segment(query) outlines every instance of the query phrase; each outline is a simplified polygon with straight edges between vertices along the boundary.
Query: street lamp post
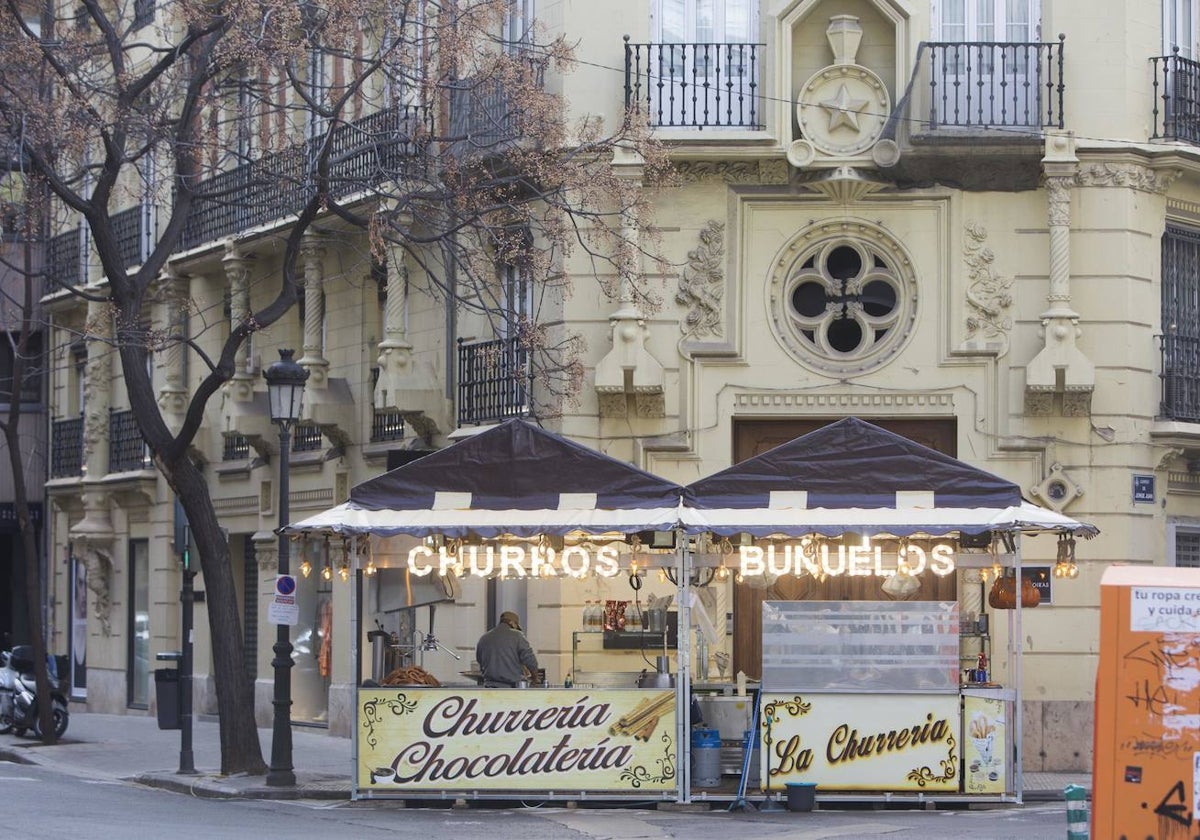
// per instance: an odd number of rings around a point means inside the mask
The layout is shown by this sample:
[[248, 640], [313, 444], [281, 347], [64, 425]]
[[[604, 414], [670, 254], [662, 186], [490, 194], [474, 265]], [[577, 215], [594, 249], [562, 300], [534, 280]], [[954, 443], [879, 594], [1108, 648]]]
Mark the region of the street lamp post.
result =
[[[300, 417], [304, 387], [310, 373], [293, 360], [293, 349], [280, 349], [280, 360], [270, 365], [263, 373], [268, 389], [271, 419], [279, 428], [280, 451], [279, 485], [278, 574], [290, 575], [289, 542], [282, 529], [288, 522], [290, 439], [292, 429]], [[277, 640], [274, 645], [274, 712], [271, 760], [265, 784], [272, 786], [294, 786], [296, 781], [293, 766], [290, 708], [291, 704], [291, 675], [293, 647], [290, 640], [290, 625], [277, 624]]]

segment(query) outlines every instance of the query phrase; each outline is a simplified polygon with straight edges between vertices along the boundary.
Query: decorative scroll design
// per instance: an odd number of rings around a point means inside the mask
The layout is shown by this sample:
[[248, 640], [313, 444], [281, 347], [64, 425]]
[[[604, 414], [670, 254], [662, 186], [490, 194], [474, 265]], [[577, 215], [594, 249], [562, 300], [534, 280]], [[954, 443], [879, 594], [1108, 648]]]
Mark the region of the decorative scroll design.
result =
[[660, 739], [663, 745], [663, 752], [661, 757], [655, 760], [657, 767], [657, 775], [644, 765], [638, 765], [632, 766], [621, 772], [620, 779], [628, 782], [634, 788], [639, 788], [644, 784], [658, 784], [670, 781], [676, 777], [676, 770], [674, 758], [675, 753], [673, 739], [669, 733], [664, 732]]
[[688, 336], [721, 336], [723, 332], [721, 320], [725, 280], [723, 268], [725, 223], [713, 219], [708, 221], [699, 234], [700, 245], [688, 253], [688, 263], [683, 271], [675, 302], [691, 308], [681, 324], [681, 331]]
[[790, 700], [783, 701], [783, 700], [772, 701], [764, 706], [762, 712], [765, 719], [774, 720], [777, 709], [781, 707], [786, 712], [793, 717], [799, 717], [804, 715], [811, 711], [811, 703], [804, 701], [801, 696], [797, 695]]
[[942, 775], [935, 775], [933, 770], [927, 766], [915, 768], [906, 775], [907, 780], [915, 782], [919, 787], [924, 787], [930, 783], [943, 783], [956, 779], [958, 770], [958, 757], [955, 751], [957, 743], [952, 734], [947, 734], [946, 739], [948, 750], [948, 756], [940, 762]]
[[966, 294], [966, 300], [970, 310], [966, 320], [969, 341], [980, 339], [987, 341], [996, 340], [1000, 346], [998, 356], [1003, 357], [1009, 349], [1009, 332], [1014, 324], [1008, 312], [1014, 300], [1011, 291], [1014, 282], [1013, 278], [1003, 278], [998, 275], [993, 265], [995, 257], [994, 252], [984, 244], [987, 237], [987, 231], [982, 225], [973, 222], [966, 225], [967, 242], [964, 246], [964, 261], [967, 267], [969, 282]]
[[1112, 187], [1130, 188], [1158, 194], [1162, 194], [1183, 174], [1178, 170], [1157, 171], [1137, 164], [1092, 163], [1081, 165], [1076, 177], [1076, 183], [1081, 186]]
[[416, 710], [418, 704], [417, 700], [409, 700], [406, 694], [402, 692], [392, 699], [375, 698], [365, 702], [362, 707], [362, 727], [365, 731], [365, 742], [372, 747], [376, 747], [380, 741], [379, 736], [375, 731], [376, 725], [382, 724], [389, 712], [392, 716], [401, 716], [412, 713]]

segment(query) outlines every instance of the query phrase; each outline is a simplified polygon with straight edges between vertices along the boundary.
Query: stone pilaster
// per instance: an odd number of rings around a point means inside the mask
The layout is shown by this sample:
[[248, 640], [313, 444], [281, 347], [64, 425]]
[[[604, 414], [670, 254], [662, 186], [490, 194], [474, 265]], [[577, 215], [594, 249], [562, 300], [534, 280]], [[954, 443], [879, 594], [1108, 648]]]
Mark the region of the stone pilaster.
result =
[[187, 405], [187, 389], [184, 377], [184, 343], [188, 333], [188, 301], [190, 282], [188, 277], [178, 274], [169, 265], [157, 281], [154, 288], [154, 313], [155, 329], [163, 338], [161, 350], [156, 356], [156, 366], [158, 370], [158, 404], [169, 426], [175, 431], [180, 427]]
[[[226, 245], [226, 253], [221, 262], [230, 290], [230, 327], [231, 331], [246, 322], [251, 317], [250, 294], [250, 273], [251, 259], [240, 252], [236, 245], [231, 242]], [[235, 354], [235, 372], [227, 386], [228, 394], [233, 400], [241, 402], [252, 399], [254, 378], [248, 363], [252, 339], [241, 343]]]

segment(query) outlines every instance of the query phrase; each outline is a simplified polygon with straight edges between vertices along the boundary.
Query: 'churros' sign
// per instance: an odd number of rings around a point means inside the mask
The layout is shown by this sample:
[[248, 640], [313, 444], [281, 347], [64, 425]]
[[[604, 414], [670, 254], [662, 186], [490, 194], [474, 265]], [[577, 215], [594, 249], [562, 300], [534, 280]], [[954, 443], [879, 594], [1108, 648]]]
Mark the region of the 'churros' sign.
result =
[[673, 790], [676, 785], [675, 692], [622, 689], [473, 690], [403, 687], [359, 691], [358, 783], [361, 793], [372, 795], [415, 790], [523, 790], [642, 791]]

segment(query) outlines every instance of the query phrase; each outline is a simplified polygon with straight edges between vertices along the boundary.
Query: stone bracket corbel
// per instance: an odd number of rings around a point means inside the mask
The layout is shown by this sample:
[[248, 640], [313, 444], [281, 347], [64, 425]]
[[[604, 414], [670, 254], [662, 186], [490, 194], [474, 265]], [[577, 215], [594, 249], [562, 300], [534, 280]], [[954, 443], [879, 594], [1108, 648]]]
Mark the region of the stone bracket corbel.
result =
[[607, 416], [624, 416], [627, 411], [627, 397], [632, 394], [638, 417], [661, 417], [665, 415], [665, 395], [663, 367], [645, 346], [650, 332], [643, 319], [631, 305], [625, 305], [610, 317], [612, 348], [596, 366], [595, 389], [600, 398], [601, 413]]

